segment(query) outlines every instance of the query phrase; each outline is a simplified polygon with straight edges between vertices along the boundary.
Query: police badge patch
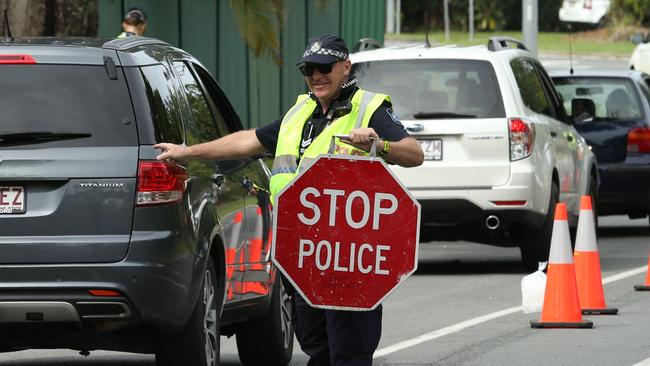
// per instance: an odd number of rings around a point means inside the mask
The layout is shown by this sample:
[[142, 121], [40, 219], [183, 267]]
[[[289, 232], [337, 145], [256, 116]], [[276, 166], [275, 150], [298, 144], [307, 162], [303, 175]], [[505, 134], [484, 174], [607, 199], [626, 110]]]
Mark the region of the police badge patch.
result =
[[400, 118], [393, 112], [392, 108], [387, 108], [386, 111], [392, 121], [401, 126], [402, 124]]

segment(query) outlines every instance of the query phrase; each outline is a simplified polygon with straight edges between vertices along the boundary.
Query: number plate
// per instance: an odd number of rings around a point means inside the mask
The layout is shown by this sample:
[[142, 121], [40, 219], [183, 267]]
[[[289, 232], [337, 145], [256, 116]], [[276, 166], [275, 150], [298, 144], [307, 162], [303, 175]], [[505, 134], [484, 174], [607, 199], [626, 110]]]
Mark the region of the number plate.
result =
[[433, 139], [431, 140], [418, 140], [419, 143], [424, 153], [425, 160], [442, 160], [442, 139]]
[[0, 186], [0, 214], [19, 214], [25, 212], [25, 195], [23, 187], [13, 186]]

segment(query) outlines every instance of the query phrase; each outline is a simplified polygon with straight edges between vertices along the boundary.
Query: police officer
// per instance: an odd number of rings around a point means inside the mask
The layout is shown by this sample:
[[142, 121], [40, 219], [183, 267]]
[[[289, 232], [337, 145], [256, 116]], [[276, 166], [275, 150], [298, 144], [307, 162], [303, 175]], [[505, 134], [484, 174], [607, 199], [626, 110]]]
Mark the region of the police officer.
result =
[[[298, 96], [296, 103], [282, 118], [254, 130], [239, 131], [210, 142], [186, 147], [165, 143], [154, 145], [164, 151], [156, 158], [163, 161], [212, 160], [224, 160], [242, 158], [268, 151], [275, 153], [271, 182], [271, 193], [274, 198], [300, 171], [320, 154], [327, 153], [332, 135], [348, 135], [348, 138], [336, 139], [335, 151], [340, 154], [357, 155], [368, 155], [373, 142], [380, 156], [389, 163], [407, 167], [419, 166], [423, 161], [423, 153], [419, 145], [405, 130], [391, 108], [390, 98], [386, 95], [368, 92], [357, 87], [354, 79], [350, 79], [351, 65], [348, 48], [340, 37], [326, 34], [310, 39], [308, 45], [297, 65], [304, 77], [309, 90], [308, 94]], [[300, 295], [287, 286], [294, 304], [294, 323], [296, 336], [303, 351], [310, 356], [309, 366], [331, 365], [340, 366], [372, 365], [372, 356], [380, 341], [382, 310], [381, 305], [372, 311], [344, 311], [316, 309], [308, 305]]]
[[145, 12], [140, 8], [136, 7], [132, 7], [126, 13], [122, 22], [122, 26], [123, 32], [118, 35], [117, 38], [123, 38], [134, 35], [143, 36], [146, 30], [147, 24], [147, 20]]

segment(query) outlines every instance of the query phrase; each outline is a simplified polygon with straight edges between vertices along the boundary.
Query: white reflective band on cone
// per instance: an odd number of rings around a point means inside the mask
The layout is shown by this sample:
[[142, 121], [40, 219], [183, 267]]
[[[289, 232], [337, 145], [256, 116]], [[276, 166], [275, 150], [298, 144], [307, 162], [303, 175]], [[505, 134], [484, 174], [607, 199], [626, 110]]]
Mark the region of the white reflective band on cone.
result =
[[553, 228], [551, 243], [549, 258], [549, 264], [573, 264], [573, 254], [571, 248], [571, 242], [567, 220], [555, 220]]
[[591, 210], [580, 210], [575, 247], [575, 252], [597, 252], [597, 240], [596, 236], [593, 211]]

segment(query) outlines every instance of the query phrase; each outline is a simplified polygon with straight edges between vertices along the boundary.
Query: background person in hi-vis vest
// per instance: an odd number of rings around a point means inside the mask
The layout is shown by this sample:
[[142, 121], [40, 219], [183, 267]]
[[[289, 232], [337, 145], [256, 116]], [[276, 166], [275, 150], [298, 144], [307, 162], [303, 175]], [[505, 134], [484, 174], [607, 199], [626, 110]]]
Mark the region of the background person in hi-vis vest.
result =
[[143, 36], [146, 30], [147, 24], [147, 20], [145, 12], [141, 8], [137, 7], [132, 7], [127, 11], [121, 24], [123, 32], [118, 35], [117, 38], [123, 38], [136, 35], [139, 36]]
[[[310, 92], [297, 98], [296, 104], [281, 118], [268, 125], [252, 130], [240, 131], [207, 143], [190, 146], [181, 146], [165, 143], [154, 145], [164, 151], [156, 158], [163, 161], [214, 160], [240, 159], [268, 151], [275, 153], [271, 181], [271, 194], [273, 198], [306, 166], [321, 154], [327, 153], [332, 135], [349, 135], [349, 139], [336, 139], [335, 152], [339, 154], [358, 155], [368, 155], [374, 136], [377, 154], [389, 163], [407, 167], [419, 166], [423, 161], [423, 152], [414, 138], [410, 137], [392, 110], [390, 99], [387, 95], [368, 92], [358, 88], [350, 77], [351, 67], [348, 48], [341, 37], [330, 35], [321, 35], [310, 40], [302, 57], [297, 65], [304, 77]], [[380, 340], [382, 311], [381, 305], [372, 311], [348, 311], [326, 310], [313, 308], [285, 281], [286, 288], [293, 300], [295, 333], [303, 351], [311, 357], [308, 365], [371, 365], [373, 354]]]

